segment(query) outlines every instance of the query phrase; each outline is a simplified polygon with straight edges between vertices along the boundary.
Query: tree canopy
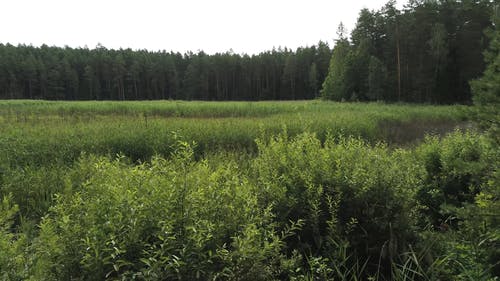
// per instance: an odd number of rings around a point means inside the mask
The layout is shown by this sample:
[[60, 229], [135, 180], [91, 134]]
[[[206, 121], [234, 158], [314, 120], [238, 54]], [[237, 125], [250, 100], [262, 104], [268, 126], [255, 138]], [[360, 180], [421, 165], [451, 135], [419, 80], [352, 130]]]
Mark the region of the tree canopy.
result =
[[[483, 74], [486, 65], [483, 53], [494, 37], [485, 35], [484, 30], [490, 28], [490, 33], [494, 33], [492, 12], [494, 4], [492, 0], [412, 0], [401, 10], [397, 9], [395, 0], [391, 0], [379, 10], [361, 10], [355, 27], [350, 36], [344, 26], [340, 26], [334, 50], [326, 43], [320, 41], [317, 45], [295, 49], [279, 48], [253, 55], [239, 54], [228, 52], [209, 55], [202, 51], [182, 54], [173, 52], [123, 49], [113, 50], [100, 45], [93, 49], [78, 48], [0, 44], [0, 99], [98, 100], [141, 100], [164, 99], [205, 100], [277, 100], [312, 99], [320, 96], [333, 100], [347, 100], [431, 103], [472, 103], [471, 80], [477, 79]], [[476, 93], [474, 100], [480, 103], [489, 82], [499, 78], [493, 67], [485, 72], [485, 78], [472, 84]], [[496, 43], [492, 43], [486, 62], [491, 63]]]
[[487, 36], [491, 39], [489, 48], [485, 53], [485, 60], [487, 66], [482, 77], [471, 82], [473, 94], [473, 100], [477, 108], [478, 119], [482, 121], [483, 127], [490, 130], [496, 138], [496, 141], [500, 143], [500, 131], [499, 127], [500, 123], [500, 31], [499, 27], [500, 23], [500, 6], [496, 5], [493, 17], [494, 27], [487, 30]]
[[328, 77], [323, 84], [322, 96], [327, 99], [340, 100], [354, 99], [431, 103], [470, 103], [472, 99], [469, 81], [478, 78], [485, 68], [483, 53], [490, 40], [484, 33], [484, 29], [492, 27], [491, 15], [493, 6], [492, 1], [482, 0], [458, 0], [437, 1], [412, 0], [401, 10], [396, 9], [395, 1], [390, 1], [378, 11], [364, 9], [360, 12], [358, 20], [349, 40], [345, 38], [338, 40], [334, 48]]
[[230, 52], [208, 55], [203, 52], [181, 54], [172, 52], [123, 49], [117, 50], [107, 49], [99, 44], [95, 49], [81, 48], [62, 48], [45, 46], [37, 47], [21, 45], [0, 44], [0, 99], [98, 100], [194, 99], [199, 100], [269, 100], [292, 99], [312, 99], [317, 97], [319, 89], [327, 73], [331, 52], [328, 43], [320, 42], [315, 46], [300, 48], [294, 51], [280, 48], [250, 56], [237, 54]]

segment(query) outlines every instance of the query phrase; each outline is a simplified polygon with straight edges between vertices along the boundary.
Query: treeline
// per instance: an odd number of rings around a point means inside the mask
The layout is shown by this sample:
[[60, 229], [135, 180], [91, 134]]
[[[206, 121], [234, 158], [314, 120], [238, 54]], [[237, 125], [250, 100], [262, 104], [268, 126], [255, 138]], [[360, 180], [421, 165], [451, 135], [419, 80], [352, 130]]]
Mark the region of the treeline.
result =
[[123, 49], [111, 50], [99, 45], [95, 49], [41, 46], [37, 47], [22, 45], [16, 46], [0, 44], [0, 99], [103, 100], [140, 100], [163, 99], [206, 100], [278, 100], [311, 99], [320, 95], [327, 99], [338, 100], [394, 101], [436, 103], [468, 103], [472, 101], [469, 83], [480, 76], [485, 68], [483, 53], [490, 42], [484, 31], [493, 26], [491, 18], [494, 2], [490, 0], [410, 0], [403, 10], [397, 10], [395, 0], [391, 0], [379, 11], [361, 10], [355, 29], [349, 36], [343, 25], [339, 27], [338, 36], [333, 53], [327, 43], [319, 42], [316, 46], [300, 48], [294, 51], [280, 48], [254, 55], [242, 55], [229, 52], [210, 55], [203, 52], [182, 54], [172, 52]]
[[327, 43], [319, 42], [317, 46], [299, 48], [295, 51], [285, 48], [275, 49], [252, 56], [235, 54], [231, 52], [208, 55], [203, 52], [182, 54], [171, 52], [134, 51], [130, 49], [111, 50], [99, 45], [95, 49], [41, 46], [37, 47], [22, 45], [17, 46], [0, 44], [0, 99], [96, 100], [139, 100], [162, 99], [207, 100], [275, 100], [308, 99], [317, 97], [328, 70], [331, 54], [331, 50]]
[[480, 76], [485, 68], [483, 53], [490, 42], [484, 31], [493, 25], [491, 19], [494, 3], [488, 0], [410, 0], [403, 10], [399, 10], [395, 7], [396, 1], [390, 0], [381, 10], [373, 11], [365, 9], [361, 11], [355, 28], [349, 39], [342, 25], [338, 29], [338, 38], [332, 56], [329, 75], [323, 86], [322, 97], [334, 100], [374, 100], [437, 103], [471, 103], [470, 81]]

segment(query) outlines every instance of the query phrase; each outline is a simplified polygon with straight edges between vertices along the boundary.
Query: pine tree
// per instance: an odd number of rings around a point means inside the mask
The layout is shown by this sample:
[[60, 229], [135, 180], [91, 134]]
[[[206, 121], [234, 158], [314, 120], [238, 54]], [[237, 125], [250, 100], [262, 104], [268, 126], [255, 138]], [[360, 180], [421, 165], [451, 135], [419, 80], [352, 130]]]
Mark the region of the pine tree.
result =
[[316, 63], [313, 62], [310, 67], [309, 72], [309, 87], [311, 92], [314, 97], [316, 97], [318, 93], [318, 75]]
[[437, 89], [439, 82], [440, 74], [445, 71], [446, 61], [448, 55], [449, 49], [447, 39], [447, 32], [444, 25], [440, 23], [436, 23], [432, 28], [431, 38], [428, 42], [430, 49], [430, 53], [434, 63], [434, 75], [433, 79], [434, 92], [432, 95], [434, 101], [440, 101], [439, 93], [439, 89]]
[[28, 95], [25, 97], [32, 99], [34, 96], [35, 89], [35, 85], [37, 81], [36, 60], [33, 56], [31, 53], [23, 63], [24, 80], [26, 81]]
[[98, 98], [94, 96], [95, 79], [95, 75], [93, 69], [90, 65], [86, 65], [84, 69], [84, 76], [83, 74], [84, 80], [87, 86], [87, 90], [88, 98], [91, 99]]
[[297, 61], [295, 55], [291, 54], [287, 57], [285, 64], [283, 76], [283, 83], [286, 87], [284, 88], [291, 92], [289, 92], [291, 99], [295, 99], [296, 97], [296, 83], [297, 65]]
[[348, 83], [348, 77], [351, 52], [349, 43], [347, 39], [342, 37], [336, 42], [330, 62], [329, 70], [322, 87], [321, 96], [326, 99], [339, 101], [348, 99], [350, 96], [350, 89]]
[[474, 103], [477, 107], [476, 112], [481, 125], [485, 128], [489, 129], [497, 143], [500, 143], [500, 67], [500, 21], [499, 6], [496, 6], [493, 22], [494, 22], [494, 29], [487, 31], [491, 40], [489, 48], [485, 54], [485, 60], [487, 64], [487, 67], [482, 77], [471, 82]]
[[369, 100], [376, 101], [382, 100], [384, 93], [385, 89], [384, 85], [386, 84], [387, 76], [387, 69], [383, 63], [376, 57], [372, 56], [370, 59], [368, 70], [368, 91], [367, 96]]

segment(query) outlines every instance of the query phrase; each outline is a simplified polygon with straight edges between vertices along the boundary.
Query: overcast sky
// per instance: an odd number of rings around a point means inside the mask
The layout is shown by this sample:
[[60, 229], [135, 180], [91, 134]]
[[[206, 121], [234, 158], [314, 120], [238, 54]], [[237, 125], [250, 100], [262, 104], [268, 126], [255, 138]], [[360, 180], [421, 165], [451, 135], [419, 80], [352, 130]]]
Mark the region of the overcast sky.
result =
[[[250, 0], [111, 0], [0, 0], [0, 43], [46, 45], [94, 48], [99, 43], [108, 48], [123, 48], [176, 51], [203, 50], [208, 53], [223, 52], [233, 49], [237, 53], [256, 53], [280, 46], [293, 48], [315, 44], [320, 40], [333, 42], [338, 24], [342, 21], [350, 31], [354, 26], [359, 12], [361, 8], [378, 9], [388, 1], [385, 0]], [[407, 1], [398, 0], [398, 7]]]

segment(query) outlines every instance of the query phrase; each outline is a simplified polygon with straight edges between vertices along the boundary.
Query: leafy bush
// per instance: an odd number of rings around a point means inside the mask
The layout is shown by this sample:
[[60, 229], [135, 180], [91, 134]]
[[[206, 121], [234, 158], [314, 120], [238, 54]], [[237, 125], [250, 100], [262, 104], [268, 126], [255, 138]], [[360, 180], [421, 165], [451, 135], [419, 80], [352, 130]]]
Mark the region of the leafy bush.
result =
[[456, 132], [441, 140], [436, 137], [430, 137], [421, 145], [416, 150], [417, 157], [424, 165], [426, 169], [426, 176], [425, 185], [419, 191], [418, 198], [423, 207], [423, 211], [430, 220], [429, 222], [436, 227], [446, 228], [456, 222], [451, 212], [445, 210], [454, 207], [461, 207], [465, 203], [473, 203], [476, 195], [480, 193], [482, 185], [492, 173], [499, 161], [497, 149], [487, 138], [475, 133], [464, 133]]
[[54, 195], [63, 192], [66, 182], [67, 174], [68, 170], [64, 165], [56, 165], [52, 166], [44, 166], [40, 167], [26, 166], [22, 168], [10, 169], [6, 170], [3, 183], [0, 187], [0, 195], [12, 195], [12, 199], [19, 207], [19, 214], [23, 219], [37, 221], [46, 214], [49, 208], [54, 202]]
[[413, 159], [409, 153], [402, 150], [390, 151], [385, 145], [370, 146], [360, 139], [329, 137], [323, 146], [313, 134], [305, 133], [291, 140], [284, 134], [268, 142], [259, 141], [259, 155], [255, 161], [255, 167], [261, 199], [273, 206], [277, 222], [286, 222], [290, 220], [304, 219], [305, 223], [296, 246], [315, 254], [328, 254], [345, 239], [350, 245], [349, 250], [355, 252], [358, 258], [368, 258], [377, 263], [380, 256], [387, 262], [392, 258], [414, 239], [413, 230], [415, 219], [413, 196], [423, 180], [423, 170]]
[[27, 268], [30, 264], [29, 257], [27, 253], [27, 237], [22, 233], [16, 234], [18, 233], [13, 232], [14, 219], [18, 211], [17, 205], [13, 204], [12, 196], [4, 196], [0, 202], [0, 280], [25, 280], [28, 275]]
[[[235, 168], [235, 164], [229, 163], [211, 170], [205, 161], [193, 162], [193, 150], [184, 144], [170, 161], [155, 157], [150, 164], [131, 166], [122, 159], [111, 161], [105, 158], [87, 157], [80, 160], [79, 168], [82, 174], [90, 174], [81, 168], [92, 169], [92, 176], [74, 188], [72, 193], [59, 195], [56, 204], [42, 221], [39, 240], [37, 244], [40, 274], [58, 280], [66, 280], [80, 276], [86, 280], [118, 279], [125, 278], [208, 280], [217, 277], [225, 279], [260, 280], [267, 279], [274, 274], [273, 260], [278, 259], [283, 244], [275, 231], [272, 216], [268, 209], [259, 208], [254, 187]], [[60, 245], [49, 252], [53, 245]]]
[[488, 280], [499, 271], [498, 257], [500, 256], [498, 249], [499, 242], [498, 201], [499, 196], [498, 165], [500, 161], [498, 149], [492, 140], [476, 133], [464, 133], [456, 132], [441, 140], [435, 137], [429, 138], [416, 149], [417, 158], [426, 166], [426, 176], [425, 185], [419, 190], [417, 198], [421, 205], [422, 221], [422, 226], [431, 225], [436, 232], [427, 233], [426, 240], [437, 240], [441, 241], [434, 251], [434, 256], [440, 255], [447, 257], [440, 269], [449, 277], [444, 280]]

